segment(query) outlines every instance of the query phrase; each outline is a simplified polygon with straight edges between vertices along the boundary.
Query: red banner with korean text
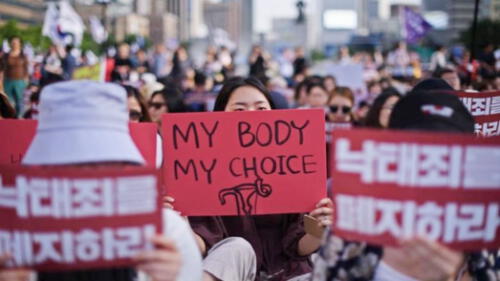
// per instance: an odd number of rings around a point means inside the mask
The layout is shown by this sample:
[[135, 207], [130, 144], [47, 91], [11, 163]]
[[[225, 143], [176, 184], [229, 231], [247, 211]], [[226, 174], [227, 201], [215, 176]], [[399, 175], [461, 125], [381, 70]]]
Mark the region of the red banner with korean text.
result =
[[454, 92], [461, 100], [474, 117], [475, 121], [475, 132], [479, 135], [488, 137], [500, 135], [500, 91], [495, 91], [493, 92], [483, 92], [479, 93], [471, 92]]
[[326, 154], [324, 112], [320, 110], [275, 110], [254, 112], [224, 112], [167, 114], [163, 116], [164, 174], [167, 194], [175, 199], [174, 207], [184, 215], [192, 216], [205, 215], [244, 215], [310, 212], [321, 198], [326, 197]]
[[494, 137], [485, 139], [459, 134], [426, 133], [371, 130], [339, 130], [333, 132], [332, 177], [332, 190], [335, 209], [334, 234], [349, 240], [364, 241], [371, 243], [385, 245], [395, 245], [398, 239], [417, 235], [437, 240], [458, 250], [489, 248], [496, 249], [500, 248], [500, 138]]
[[11, 257], [6, 267], [26, 267], [42, 271], [69, 270], [123, 266], [133, 266], [132, 259], [138, 252], [153, 249], [149, 239], [156, 234], [162, 232], [161, 202], [157, 177], [157, 171], [151, 168], [53, 168], [49, 169], [8, 165], [2, 165], [0, 169], [0, 253], [10, 253]]
[[[36, 120], [12, 120], [7, 119], [3, 120], [0, 120], [0, 132], [2, 133], [2, 137], [0, 137], [0, 165], [6, 164], [13, 165], [20, 164], [23, 156], [27, 150], [36, 132], [37, 122]], [[153, 123], [129, 123], [130, 135], [149, 166], [155, 167], [156, 161], [156, 143], [157, 125]]]

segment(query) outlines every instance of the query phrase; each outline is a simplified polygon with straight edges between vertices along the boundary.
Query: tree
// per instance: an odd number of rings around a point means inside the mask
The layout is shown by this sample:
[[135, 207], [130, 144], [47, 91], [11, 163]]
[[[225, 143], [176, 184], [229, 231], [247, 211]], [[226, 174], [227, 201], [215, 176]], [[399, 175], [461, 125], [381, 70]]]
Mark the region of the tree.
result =
[[[474, 44], [473, 44], [476, 50], [486, 45], [491, 44], [495, 46], [500, 46], [500, 36], [498, 36], [498, 32], [500, 29], [500, 20], [482, 19], [477, 24], [476, 35]], [[469, 47], [471, 43], [473, 30], [472, 22], [470, 26], [466, 31], [461, 32], [459, 41], [466, 46]]]

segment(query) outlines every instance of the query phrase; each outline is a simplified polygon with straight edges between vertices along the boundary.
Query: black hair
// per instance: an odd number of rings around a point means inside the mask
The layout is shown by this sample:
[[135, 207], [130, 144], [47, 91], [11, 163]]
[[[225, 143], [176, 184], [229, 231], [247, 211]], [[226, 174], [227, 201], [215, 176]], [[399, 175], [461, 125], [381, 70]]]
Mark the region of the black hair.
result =
[[231, 96], [233, 92], [237, 89], [241, 87], [247, 86], [252, 87], [260, 91], [265, 97], [269, 103], [271, 107], [271, 109], [275, 109], [275, 106], [269, 93], [265, 86], [255, 77], [250, 77], [246, 78], [237, 76], [229, 79], [225, 82], [217, 97], [214, 107], [214, 111], [224, 111]]
[[120, 85], [126, 90], [127, 96], [128, 98], [133, 97], [137, 100], [141, 109], [141, 113], [142, 115], [139, 121], [142, 122], [151, 122], [151, 118], [149, 114], [148, 108], [144, 98], [136, 88], [132, 86], [128, 85]]
[[200, 71], [196, 71], [195, 74], [194, 78], [194, 82], [196, 86], [205, 86], [207, 78], [207, 77], [204, 73]]
[[161, 95], [165, 101], [169, 112], [186, 112], [186, 107], [183, 101], [183, 96], [182, 92], [175, 84], [171, 83], [167, 83], [162, 90], [161, 90], [154, 92], [151, 96], [151, 101], [155, 95]]
[[330, 94], [324, 85], [324, 83], [322, 82], [312, 82], [307, 85], [306, 92], [308, 96], [309, 96], [312, 89], [318, 87], [324, 90], [327, 94], [328, 95]]
[[390, 88], [388, 90], [384, 91], [375, 99], [366, 116], [365, 122], [365, 126], [373, 128], [382, 128], [382, 125], [380, 123], [380, 113], [383, 107], [387, 100], [391, 97], [396, 97], [400, 98], [402, 97], [397, 91], [393, 90], [389, 90]]
[[4, 94], [0, 93], [0, 116], [5, 119], [15, 119], [16, 117], [16, 111], [12, 105], [9, 101], [8, 97]]

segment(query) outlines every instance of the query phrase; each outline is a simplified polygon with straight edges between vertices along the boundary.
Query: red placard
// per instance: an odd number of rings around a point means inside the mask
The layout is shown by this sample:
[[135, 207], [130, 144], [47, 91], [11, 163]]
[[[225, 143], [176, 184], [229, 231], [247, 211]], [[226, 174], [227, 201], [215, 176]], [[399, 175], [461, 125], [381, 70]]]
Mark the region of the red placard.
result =
[[0, 141], [0, 165], [7, 164], [16, 165], [20, 164], [23, 157], [26, 151], [34, 137], [37, 125], [37, 120], [23, 120], [5, 119], [0, 121], [0, 130], [1, 134]]
[[496, 249], [500, 248], [500, 137], [481, 139], [469, 135], [453, 134], [423, 133], [356, 129], [333, 131], [332, 178], [333, 199], [335, 206], [335, 220], [334, 233], [348, 240], [358, 240], [381, 245], [395, 245], [396, 239], [417, 235], [429, 237], [459, 250], [489, 248]]
[[458, 96], [474, 117], [475, 121], [475, 129], [476, 133], [482, 136], [493, 136], [500, 135], [500, 91], [493, 92], [484, 92], [480, 93], [468, 92], [453, 92]]
[[[7, 119], [3, 120], [0, 120], [0, 132], [2, 133], [2, 137], [0, 137], [0, 165], [6, 164], [13, 165], [20, 164], [23, 156], [27, 150], [36, 132], [37, 122], [36, 120], [12, 120]], [[133, 140], [145, 159], [148, 166], [156, 167], [156, 143], [157, 125], [154, 123], [129, 123], [130, 133]]]
[[277, 110], [275, 111], [195, 113], [167, 114], [163, 116], [164, 172], [167, 194], [175, 198], [175, 208], [185, 215], [195, 216], [202, 215], [245, 215], [310, 212], [317, 202], [326, 195], [326, 173], [324, 121], [324, 112], [320, 110]]
[[156, 167], [156, 157], [157, 135], [158, 127], [156, 123], [138, 123], [130, 122], [129, 124], [130, 134], [134, 142], [138, 148], [145, 160], [147, 166]]
[[12, 259], [8, 262], [7, 267], [27, 267], [42, 271], [69, 270], [133, 265], [132, 257], [140, 251], [152, 249], [149, 238], [162, 231], [161, 203], [156, 170], [151, 168], [41, 168], [5, 165], [0, 167], [0, 253], [10, 252]]

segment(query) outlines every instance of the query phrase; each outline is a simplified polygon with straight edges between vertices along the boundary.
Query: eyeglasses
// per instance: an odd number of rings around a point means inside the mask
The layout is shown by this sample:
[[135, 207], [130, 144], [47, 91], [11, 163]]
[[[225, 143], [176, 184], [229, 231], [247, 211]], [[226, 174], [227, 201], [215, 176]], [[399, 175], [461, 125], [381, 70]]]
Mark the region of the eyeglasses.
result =
[[330, 108], [330, 112], [335, 113], [339, 112], [340, 109], [342, 113], [343, 114], [347, 114], [351, 112], [352, 108], [348, 106], [341, 106], [333, 105], [328, 108]]
[[163, 106], [167, 106], [166, 105], [165, 103], [157, 102], [149, 102], [149, 106], [150, 108], [152, 107], [157, 110], [161, 109]]
[[129, 110], [129, 120], [132, 121], [139, 121], [141, 120], [143, 116], [142, 113], [136, 110]]

